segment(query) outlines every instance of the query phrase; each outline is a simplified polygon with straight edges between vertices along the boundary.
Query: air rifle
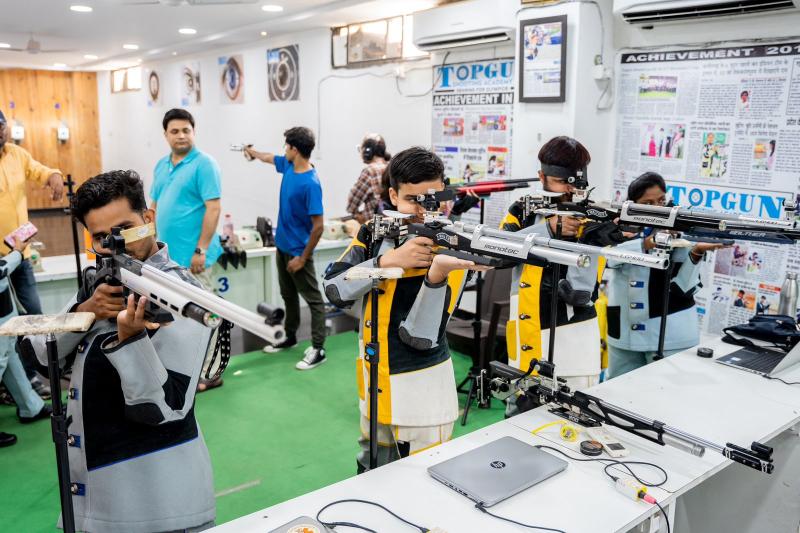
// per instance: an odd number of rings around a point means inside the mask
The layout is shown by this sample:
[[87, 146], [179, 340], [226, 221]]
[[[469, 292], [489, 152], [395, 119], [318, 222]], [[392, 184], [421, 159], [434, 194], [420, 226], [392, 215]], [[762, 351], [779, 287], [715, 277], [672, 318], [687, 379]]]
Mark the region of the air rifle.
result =
[[703, 456], [707, 450], [713, 450], [733, 461], [765, 473], [773, 473], [772, 447], [753, 441], [749, 449], [730, 443], [721, 445], [693, 435], [657, 420], [653, 420], [623, 408], [613, 405], [598, 397], [578, 391], [572, 391], [556, 375], [554, 364], [533, 359], [527, 373], [496, 361], [491, 362], [491, 379], [482, 374], [482, 379], [489, 379], [488, 387], [496, 397], [503, 400], [519, 393], [531, 400], [536, 406], [550, 405], [553, 413], [585, 426], [611, 425], [662, 446], [669, 445], [699, 457]]
[[453, 256], [472, 261], [478, 264], [496, 267], [507, 267], [516, 264], [529, 264], [542, 265], [545, 261], [582, 268], [591, 266], [593, 256], [601, 256], [650, 268], [665, 269], [670, 261], [667, 257], [634, 252], [622, 251], [585, 244], [565, 241], [530, 233], [516, 233], [494, 229], [482, 224], [475, 225], [462, 222], [454, 222], [440, 216], [437, 211], [439, 204], [452, 198], [454, 192], [445, 190], [418, 195], [416, 201], [425, 207], [424, 222], [407, 222], [413, 216], [384, 210], [384, 220], [373, 234], [382, 237], [400, 237], [415, 235], [427, 237], [440, 247], [437, 253]]
[[189, 282], [162, 271], [127, 254], [125, 248], [126, 239], [119, 228], [112, 228], [112, 233], [103, 240], [102, 247], [112, 253], [98, 255], [96, 271], [86, 279], [90, 283], [85, 287], [90, 295], [101, 283], [121, 285], [129, 292], [148, 298], [148, 309], [146, 314], [149, 321], [163, 322], [173, 321], [173, 315], [194, 320], [212, 329], [218, 327], [224, 319], [272, 343], [280, 342], [284, 336], [283, 326], [270, 318], [265, 318], [221, 298]]
[[489, 196], [494, 193], [502, 192], [529, 187], [532, 182], [540, 181], [538, 177], [528, 178], [501, 180], [480, 181], [467, 183], [453, 184], [447, 186], [447, 190], [452, 190], [457, 197], [462, 197], [471, 192], [480, 197], [484, 197]]

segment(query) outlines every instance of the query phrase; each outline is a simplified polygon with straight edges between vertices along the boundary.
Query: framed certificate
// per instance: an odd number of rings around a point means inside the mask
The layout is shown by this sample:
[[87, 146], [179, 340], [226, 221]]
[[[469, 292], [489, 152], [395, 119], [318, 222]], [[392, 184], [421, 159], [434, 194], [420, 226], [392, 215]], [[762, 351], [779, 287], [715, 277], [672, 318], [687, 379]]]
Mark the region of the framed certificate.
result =
[[565, 102], [567, 42], [567, 15], [520, 21], [519, 41], [519, 72], [520, 102], [536, 103]]

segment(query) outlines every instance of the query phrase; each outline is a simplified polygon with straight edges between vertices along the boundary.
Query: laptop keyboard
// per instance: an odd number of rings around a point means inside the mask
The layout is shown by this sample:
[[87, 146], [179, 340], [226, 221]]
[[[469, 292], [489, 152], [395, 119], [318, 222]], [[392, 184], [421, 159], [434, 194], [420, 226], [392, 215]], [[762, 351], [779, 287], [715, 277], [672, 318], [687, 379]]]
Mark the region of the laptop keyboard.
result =
[[765, 352], [757, 352], [748, 350], [749, 356], [747, 360], [738, 362], [736, 364], [743, 367], [762, 373], [766, 374], [772, 371], [785, 356], [785, 354], [780, 354]]

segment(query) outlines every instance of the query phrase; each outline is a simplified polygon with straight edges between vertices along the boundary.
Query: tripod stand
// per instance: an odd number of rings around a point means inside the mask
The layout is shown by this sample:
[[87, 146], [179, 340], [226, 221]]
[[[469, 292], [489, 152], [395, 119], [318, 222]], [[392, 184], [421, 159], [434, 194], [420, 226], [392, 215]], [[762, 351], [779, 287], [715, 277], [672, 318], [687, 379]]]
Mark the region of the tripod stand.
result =
[[64, 182], [67, 188], [67, 196], [69, 205], [63, 210], [70, 218], [73, 246], [73, 251], [76, 264], [77, 281], [79, 291], [82, 287], [83, 277], [81, 274], [82, 270], [80, 256], [80, 247], [78, 235], [78, 230], [75, 218], [71, 212], [71, 206], [74, 195], [74, 187], [75, 183], [69, 173]]
[[[485, 351], [482, 347], [482, 305], [483, 277], [482, 272], [477, 272], [475, 289], [476, 295], [475, 311], [472, 322], [473, 336], [473, 349], [478, 357], [478, 366], [471, 365], [467, 375], [457, 387], [457, 392], [467, 393], [465, 406], [460, 425], [465, 426], [473, 400], [477, 400], [478, 408], [486, 409], [490, 407], [491, 393], [482, 386], [483, 382], [481, 375], [489, 370], [486, 358], [486, 352], [495, 349], [486, 342]], [[480, 210], [479, 223], [484, 224], [485, 208], [485, 198], [480, 199]], [[468, 385], [468, 389], [464, 388]]]
[[369, 279], [371, 283], [370, 297], [371, 301], [371, 312], [369, 324], [370, 330], [370, 342], [365, 344], [364, 360], [369, 364], [369, 385], [368, 389], [369, 417], [369, 436], [370, 440], [369, 463], [370, 470], [377, 468], [378, 464], [378, 426], [379, 420], [378, 393], [380, 350], [378, 322], [379, 312], [379, 298], [382, 293], [380, 283], [385, 280], [401, 278], [404, 270], [400, 268], [351, 268], [345, 275], [345, 280], [364, 279]]

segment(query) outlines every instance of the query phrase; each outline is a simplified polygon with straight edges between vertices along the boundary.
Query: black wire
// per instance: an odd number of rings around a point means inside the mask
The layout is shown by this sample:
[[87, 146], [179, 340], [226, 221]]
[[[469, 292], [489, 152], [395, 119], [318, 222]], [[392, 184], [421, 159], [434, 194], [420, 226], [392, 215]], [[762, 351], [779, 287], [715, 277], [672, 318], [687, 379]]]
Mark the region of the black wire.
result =
[[[662, 487], [668, 480], [668, 475], [666, 471], [658, 465], [652, 463], [640, 461], [621, 461], [599, 457], [595, 458], [589, 457], [575, 457], [557, 448], [546, 445], [536, 445], [535, 447], [539, 449], [548, 449], [556, 452], [571, 460], [582, 462], [602, 462], [607, 463], [604, 468], [604, 473], [609, 476], [615, 482], [617, 478], [612, 475], [608, 469], [613, 466], [622, 466], [629, 472], [631, 476], [641, 484], [647, 487]], [[663, 475], [664, 479], [657, 483], [646, 482], [642, 479], [632, 470], [631, 466], [635, 465], [648, 466], [660, 471]]]
[[319, 516], [327, 509], [335, 505], [345, 503], [360, 503], [378, 507], [385, 511], [402, 522], [417, 529], [422, 533], [427, 533], [429, 529], [413, 523], [401, 517], [382, 505], [378, 503], [366, 500], [358, 499], [344, 499], [329, 503], [319, 510], [315, 519], [327, 527], [332, 528], [340, 526], [350, 527], [360, 529], [372, 533], [377, 533], [376, 531], [360, 525], [349, 522], [324, 522]]
[[662, 507], [658, 502], [654, 500], [655, 504], [656, 505], [657, 505], [661, 512], [664, 517], [667, 527], [667, 533], [671, 533], [671, 530], [669, 521], [668, 517], [666, 513]]
[[765, 378], [771, 380], [776, 380], [781, 382], [787, 385], [800, 385], [800, 382], [788, 382], [778, 377], [771, 376], [767, 375], [764, 375]]
[[482, 512], [494, 518], [504, 521], [527, 528], [532, 529], [536, 529], [545, 531], [549, 531], [559, 533], [566, 533], [565, 531], [558, 529], [550, 528], [546, 527], [527, 524], [516, 521], [515, 520], [497, 515], [490, 512], [484, 507], [479, 503], [474, 506]]

